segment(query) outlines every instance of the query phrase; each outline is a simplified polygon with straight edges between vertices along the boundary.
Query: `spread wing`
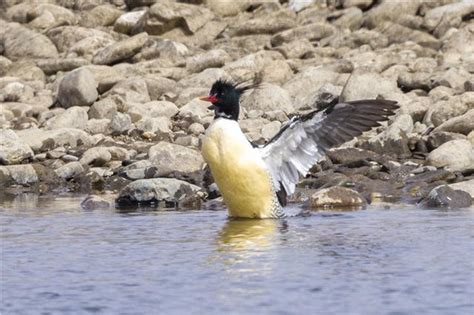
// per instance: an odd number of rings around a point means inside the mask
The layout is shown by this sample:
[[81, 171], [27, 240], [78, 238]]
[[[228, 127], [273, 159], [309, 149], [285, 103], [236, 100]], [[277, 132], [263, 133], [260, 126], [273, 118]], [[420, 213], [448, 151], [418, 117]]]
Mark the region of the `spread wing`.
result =
[[334, 104], [323, 110], [317, 110], [302, 116], [294, 117], [284, 125], [274, 138], [269, 141], [264, 147], [260, 148], [262, 156], [271, 174], [276, 190], [280, 191], [282, 187], [288, 195], [293, 193], [300, 177], [306, 175], [310, 168], [322, 158], [328, 149], [338, 146], [358, 136], [374, 127], [379, 126], [379, 122], [388, 120], [389, 116], [393, 115], [395, 110], [399, 107], [395, 101], [381, 100], [361, 100]]

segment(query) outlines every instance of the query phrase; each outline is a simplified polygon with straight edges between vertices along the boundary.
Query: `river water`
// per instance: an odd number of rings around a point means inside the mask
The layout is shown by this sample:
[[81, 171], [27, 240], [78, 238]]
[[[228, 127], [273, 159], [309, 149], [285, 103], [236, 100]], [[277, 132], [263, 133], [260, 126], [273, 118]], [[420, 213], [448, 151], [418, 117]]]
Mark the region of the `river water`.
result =
[[474, 314], [474, 210], [422, 210], [411, 207], [385, 209], [374, 206], [368, 210], [349, 212], [316, 212], [311, 215], [278, 220], [228, 220], [225, 211], [130, 211], [106, 210], [84, 211], [78, 206], [83, 197], [60, 196], [56, 198], [24, 195], [0, 204], [1, 236], [1, 314], [273, 314]]

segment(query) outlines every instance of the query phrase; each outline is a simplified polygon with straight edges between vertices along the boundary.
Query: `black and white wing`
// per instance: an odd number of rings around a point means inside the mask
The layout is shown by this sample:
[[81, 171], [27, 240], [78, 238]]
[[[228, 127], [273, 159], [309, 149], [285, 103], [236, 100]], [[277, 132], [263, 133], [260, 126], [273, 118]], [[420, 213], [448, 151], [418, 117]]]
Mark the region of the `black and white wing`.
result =
[[393, 115], [395, 110], [399, 107], [395, 101], [381, 100], [362, 100], [338, 103], [322, 110], [318, 110], [302, 116], [294, 117], [282, 127], [278, 134], [263, 147], [259, 149], [273, 179], [275, 190], [280, 191], [283, 187], [287, 195], [292, 194], [301, 176], [305, 176], [313, 165], [320, 161], [328, 149], [338, 146], [358, 136], [374, 127], [379, 126], [379, 122], [388, 120], [389, 116]]

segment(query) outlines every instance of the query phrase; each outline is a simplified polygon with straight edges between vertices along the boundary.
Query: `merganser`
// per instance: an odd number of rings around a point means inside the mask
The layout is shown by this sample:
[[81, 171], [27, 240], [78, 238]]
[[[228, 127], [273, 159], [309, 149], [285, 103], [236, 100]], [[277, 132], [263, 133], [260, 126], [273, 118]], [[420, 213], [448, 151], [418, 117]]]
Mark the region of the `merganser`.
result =
[[213, 121], [207, 129], [202, 142], [202, 155], [209, 167], [225, 203], [230, 217], [251, 218], [280, 218], [285, 216], [283, 208], [286, 204], [286, 198], [293, 193], [300, 177], [306, 176], [310, 168], [324, 157], [326, 151], [352, 139], [376, 126], [380, 126], [379, 122], [387, 120], [398, 107], [397, 102], [388, 100], [364, 100], [334, 103], [323, 109], [315, 110], [309, 113], [291, 118], [269, 142], [262, 146], [255, 146], [250, 143], [240, 128], [238, 122], [240, 106], [239, 101], [242, 94], [251, 88], [255, 88], [257, 84], [235, 84], [229, 81], [219, 80], [213, 84], [209, 95], [200, 99], [213, 103], [209, 108], [214, 110], [215, 116]]

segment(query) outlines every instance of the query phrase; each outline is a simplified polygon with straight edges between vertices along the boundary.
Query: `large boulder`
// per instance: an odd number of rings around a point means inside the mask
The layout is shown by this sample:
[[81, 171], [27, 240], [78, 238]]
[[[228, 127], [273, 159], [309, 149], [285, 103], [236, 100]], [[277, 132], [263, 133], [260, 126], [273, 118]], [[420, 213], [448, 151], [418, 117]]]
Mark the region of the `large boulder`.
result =
[[90, 106], [99, 96], [97, 89], [98, 85], [93, 75], [88, 69], [80, 68], [66, 74], [59, 85], [58, 94], [58, 100], [61, 105], [66, 108], [74, 106]]
[[160, 142], [149, 149], [149, 159], [157, 169], [157, 176], [162, 177], [172, 177], [191, 180], [198, 184], [201, 177], [202, 168], [204, 164], [203, 158], [199, 152], [189, 148], [182, 146], [165, 142]]
[[453, 140], [443, 144], [439, 147], [431, 152], [430, 153], [427, 158], [427, 162], [431, 165], [438, 167], [445, 167], [452, 171], [462, 171], [472, 169], [474, 169], [474, 148], [469, 140]]
[[24, 160], [33, 157], [33, 152], [29, 146], [18, 137], [14, 131], [7, 129], [0, 129], [0, 164], [19, 164]]
[[157, 204], [158, 206], [170, 208], [185, 207], [195, 207], [204, 196], [203, 190], [199, 187], [180, 180], [169, 178], [155, 178], [151, 179], [143, 179], [132, 182], [122, 189], [117, 200], [118, 206], [127, 206], [135, 204]]

